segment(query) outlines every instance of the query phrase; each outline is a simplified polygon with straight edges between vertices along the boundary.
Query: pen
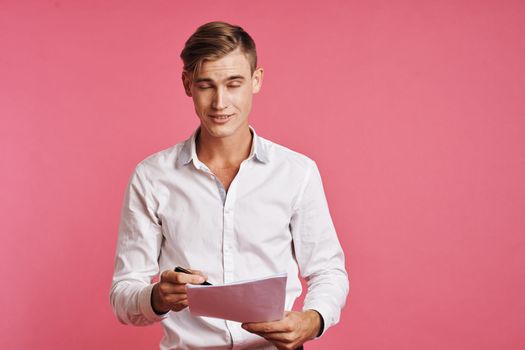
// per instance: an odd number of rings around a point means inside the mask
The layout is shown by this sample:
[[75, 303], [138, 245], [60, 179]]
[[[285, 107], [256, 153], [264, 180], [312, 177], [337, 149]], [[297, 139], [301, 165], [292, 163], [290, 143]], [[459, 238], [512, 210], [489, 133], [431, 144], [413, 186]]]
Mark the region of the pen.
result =
[[[188, 274], [193, 274], [193, 273], [186, 269], [179, 266], [178, 266], [173, 270], [176, 272], [178, 272]], [[212, 285], [212, 284], [206, 281], [200, 284], [202, 285]]]

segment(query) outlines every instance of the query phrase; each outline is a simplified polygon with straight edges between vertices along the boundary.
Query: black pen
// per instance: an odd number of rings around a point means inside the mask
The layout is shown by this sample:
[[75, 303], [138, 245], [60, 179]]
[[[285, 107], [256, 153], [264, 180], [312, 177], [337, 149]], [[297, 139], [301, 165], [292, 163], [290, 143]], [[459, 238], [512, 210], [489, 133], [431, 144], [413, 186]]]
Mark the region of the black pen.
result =
[[[179, 266], [178, 266], [173, 270], [176, 272], [178, 272], [188, 274], [193, 274], [192, 272], [186, 269]], [[206, 281], [200, 284], [203, 285], [212, 285], [212, 284]]]

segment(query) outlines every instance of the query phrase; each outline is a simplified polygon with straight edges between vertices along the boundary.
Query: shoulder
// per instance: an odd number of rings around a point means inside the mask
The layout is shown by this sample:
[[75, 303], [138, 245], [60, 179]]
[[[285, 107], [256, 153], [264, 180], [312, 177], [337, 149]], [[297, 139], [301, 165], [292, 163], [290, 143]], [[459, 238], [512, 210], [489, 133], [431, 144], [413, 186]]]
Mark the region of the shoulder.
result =
[[282, 166], [288, 166], [299, 170], [306, 171], [317, 165], [314, 160], [308, 156], [304, 154], [272, 141], [262, 137], [260, 137], [261, 143], [265, 145], [266, 150], [272, 162], [276, 162], [278, 164]]
[[143, 173], [148, 177], [163, 173], [170, 170], [170, 169], [174, 170], [176, 161], [180, 154], [181, 150], [184, 145], [184, 141], [174, 145], [156, 152], [147, 156], [137, 163], [135, 171]]

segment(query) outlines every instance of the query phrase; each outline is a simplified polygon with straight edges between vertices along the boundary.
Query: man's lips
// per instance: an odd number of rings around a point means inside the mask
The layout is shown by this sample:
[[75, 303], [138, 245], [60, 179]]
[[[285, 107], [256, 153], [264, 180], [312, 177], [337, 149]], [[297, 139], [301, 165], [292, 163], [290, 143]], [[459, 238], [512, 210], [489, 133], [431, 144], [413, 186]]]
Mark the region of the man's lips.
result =
[[226, 119], [233, 115], [234, 114], [221, 114], [219, 115], [208, 115], [212, 118], [219, 119]]
[[233, 118], [234, 114], [216, 114], [212, 115], [209, 115], [209, 117], [213, 123], [214, 123], [218, 125], [226, 124], [227, 123]]

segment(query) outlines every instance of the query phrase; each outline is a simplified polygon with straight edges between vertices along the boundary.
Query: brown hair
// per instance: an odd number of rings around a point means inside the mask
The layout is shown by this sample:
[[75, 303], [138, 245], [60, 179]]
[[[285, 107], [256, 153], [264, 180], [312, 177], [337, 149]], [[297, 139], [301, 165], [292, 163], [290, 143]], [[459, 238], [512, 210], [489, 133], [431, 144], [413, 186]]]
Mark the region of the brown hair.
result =
[[251, 74], [255, 71], [257, 64], [256, 48], [255, 43], [248, 33], [243, 30], [240, 26], [232, 25], [225, 22], [215, 21], [200, 26], [188, 39], [180, 55], [184, 65], [183, 69], [194, 77], [198, 74], [204, 61], [218, 59], [240, 47], [241, 51], [246, 55], [250, 63], [251, 69]]

